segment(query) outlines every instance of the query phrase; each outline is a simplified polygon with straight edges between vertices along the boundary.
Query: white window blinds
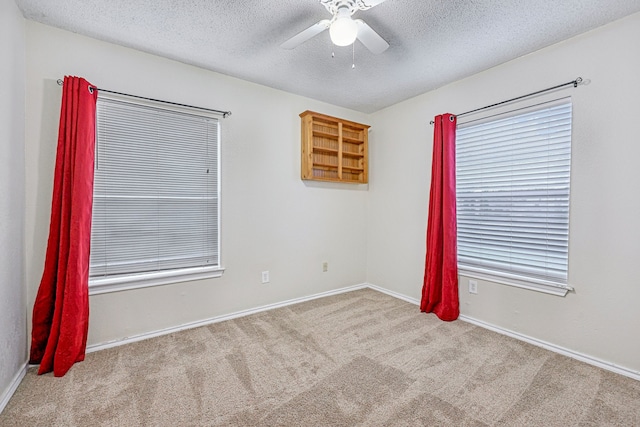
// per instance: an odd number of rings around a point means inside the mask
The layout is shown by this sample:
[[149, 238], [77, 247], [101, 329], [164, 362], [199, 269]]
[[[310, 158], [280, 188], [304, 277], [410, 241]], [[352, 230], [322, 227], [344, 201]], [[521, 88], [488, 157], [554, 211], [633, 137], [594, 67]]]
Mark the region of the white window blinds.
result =
[[561, 286], [567, 283], [572, 108], [569, 99], [561, 102], [520, 111], [507, 117], [501, 116], [488, 121], [458, 125], [456, 143], [458, 258], [460, 267], [499, 274], [503, 273], [555, 283]]
[[90, 271], [90, 279], [155, 272], [195, 267], [213, 267], [219, 265], [218, 194], [218, 144], [219, 136], [218, 119], [207, 116], [102, 97], [97, 101], [97, 133]]

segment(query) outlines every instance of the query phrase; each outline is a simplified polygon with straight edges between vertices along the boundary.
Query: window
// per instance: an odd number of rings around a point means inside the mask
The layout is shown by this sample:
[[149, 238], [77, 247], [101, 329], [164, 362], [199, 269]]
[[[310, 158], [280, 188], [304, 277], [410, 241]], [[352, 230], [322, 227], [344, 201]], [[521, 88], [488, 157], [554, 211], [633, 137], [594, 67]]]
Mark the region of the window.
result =
[[219, 245], [219, 130], [217, 119], [195, 110], [145, 104], [100, 95], [97, 104], [97, 130], [90, 270], [90, 288], [96, 293], [221, 275]]
[[572, 109], [570, 100], [565, 99], [479, 121], [459, 124], [457, 130], [456, 153], [458, 240], [458, 263], [462, 274], [491, 279], [562, 295], [566, 294], [567, 282], [571, 145], [571, 121]]

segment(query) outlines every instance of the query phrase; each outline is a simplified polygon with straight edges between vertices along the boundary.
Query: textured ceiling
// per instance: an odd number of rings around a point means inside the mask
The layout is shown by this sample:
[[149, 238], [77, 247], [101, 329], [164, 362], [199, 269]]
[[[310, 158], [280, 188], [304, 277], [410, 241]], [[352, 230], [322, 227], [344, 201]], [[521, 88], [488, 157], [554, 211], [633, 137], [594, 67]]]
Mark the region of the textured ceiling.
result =
[[332, 46], [327, 31], [292, 50], [281, 49], [280, 43], [320, 20], [331, 16], [317, 0], [15, 0], [26, 18], [81, 34], [166, 57], [239, 78], [367, 113], [375, 111], [615, 20], [640, 10], [639, 0], [389, 0], [369, 10], [356, 12], [353, 17], [363, 19], [391, 45], [380, 55], [371, 54], [359, 41], [355, 45], [355, 68], [351, 69], [353, 48]]

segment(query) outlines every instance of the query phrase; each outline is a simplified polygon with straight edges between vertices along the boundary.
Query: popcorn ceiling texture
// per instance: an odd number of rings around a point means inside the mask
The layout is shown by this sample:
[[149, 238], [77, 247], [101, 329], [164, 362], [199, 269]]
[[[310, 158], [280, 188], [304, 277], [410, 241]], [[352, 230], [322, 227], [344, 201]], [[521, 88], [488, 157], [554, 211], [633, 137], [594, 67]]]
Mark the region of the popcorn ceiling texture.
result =
[[583, 363], [461, 321], [441, 322], [432, 314], [421, 313], [416, 306], [372, 290], [358, 290], [89, 354], [84, 362], [75, 365], [65, 377], [38, 376], [32, 367], [0, 417], [1, 426], [336, 426], [640, 426], [640, 382]]
[[[166, 57], [246, 80], [363, 112], [370, 113], [589, 30], [640, 10], [640, 0], [532, 0], [524, 1], [502, 0], [389, 0], [369, 10], [356, 12], [353, 17], [363, 19], [390, 44], [390, 49], [379, 55], [373, 55], [357, 41], [355, 47], [355, 69], [351, 69], [352, 47], [333, 47], [327, 31], [293, 50], [285, 50], [279, 47], [282, 42], [315, 23], [331, 16], [317, 0], [244, 0], [232, 1], [184, 0], [15, 0], [26, 18], [81, 34]], [[577, 76], [563, 76], [568, 81]]]

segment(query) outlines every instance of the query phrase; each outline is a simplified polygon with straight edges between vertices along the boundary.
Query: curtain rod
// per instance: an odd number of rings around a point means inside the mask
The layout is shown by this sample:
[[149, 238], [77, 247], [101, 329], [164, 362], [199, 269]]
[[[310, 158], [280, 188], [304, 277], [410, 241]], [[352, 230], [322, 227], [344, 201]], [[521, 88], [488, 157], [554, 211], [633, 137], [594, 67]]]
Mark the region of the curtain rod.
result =
[[[487, 109], [508, 103], [525, 98], [533, 96], [550, 91], [567, 86], [571, 85], [575, 88], [584, 80], [580, 77], [577, 77], [575, 80], [561, 84], [534, 92], [524, 95], [513, 98], [493, 104], [482, 107], [475, 109], [459, 114], [454, 116], [459, 117]], [[433, 125], [435, 121], [430, 121], [430, 124]]]
[[[231, 111], [225, 111], [195, 106], [168, 101], [145, 97], [124, 93], [99, 88], [94, 86], [90, 86], [90, 89], [95, 89], [102, 92], [110, 93], [144, 100], [167, 104], [183, 107], [191, 108], [206, 111], [213, 112], [222, 115], [224, 119], [232, 115]], [[63, 80], [58, 78], [57, 84], [61, 86], [63, 85]]]

